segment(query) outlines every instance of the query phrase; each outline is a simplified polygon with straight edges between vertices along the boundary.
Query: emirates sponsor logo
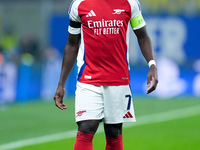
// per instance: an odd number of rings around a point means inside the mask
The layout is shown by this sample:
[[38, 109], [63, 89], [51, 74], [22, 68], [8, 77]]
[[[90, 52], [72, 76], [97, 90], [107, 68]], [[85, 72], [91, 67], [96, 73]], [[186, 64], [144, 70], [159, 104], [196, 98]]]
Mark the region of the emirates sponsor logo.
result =
[[90, 28], [94, 28], [109, 27], [122, 27], [123, 25], [123, 20], [106, 20], [102, 19], [101, 21], [94, 21], [90, 20], [86, 21], [88, 22], [88, 27]]
[[123, 27], [124, 23], [124, 21], [122, 20], [105, 20], [103, 19], [99, 21], [88, 20], [87, 22], [88, 24], [88, 28], [93, 29], [94, 31], [94, 35], [109, 34], [119, 34], [120, 30], [120, 27]]

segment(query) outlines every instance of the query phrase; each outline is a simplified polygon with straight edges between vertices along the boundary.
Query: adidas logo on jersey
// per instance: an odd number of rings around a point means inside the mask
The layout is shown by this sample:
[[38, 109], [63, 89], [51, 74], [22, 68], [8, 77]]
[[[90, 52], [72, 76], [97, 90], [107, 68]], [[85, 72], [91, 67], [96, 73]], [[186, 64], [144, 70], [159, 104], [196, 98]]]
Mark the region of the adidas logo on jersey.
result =
[[133, 118], [132, 114], [128, 111], [123, 118]]
[[89, 17], [96, 16], [96, 15], [92, 9], [86, 16], [87, 17]]

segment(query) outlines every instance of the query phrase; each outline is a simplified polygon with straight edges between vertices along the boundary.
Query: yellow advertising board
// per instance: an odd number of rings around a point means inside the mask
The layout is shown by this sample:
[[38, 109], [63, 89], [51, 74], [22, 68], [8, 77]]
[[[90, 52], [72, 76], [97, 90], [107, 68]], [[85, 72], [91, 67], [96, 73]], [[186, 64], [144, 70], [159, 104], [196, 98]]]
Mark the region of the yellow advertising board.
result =
[[200, 13], [200, 0], [139, 0], [145, 12], [149, 12], [150, 14], [163, 13], [175, 14], [184, 13], [196, 13], [194, 14]]

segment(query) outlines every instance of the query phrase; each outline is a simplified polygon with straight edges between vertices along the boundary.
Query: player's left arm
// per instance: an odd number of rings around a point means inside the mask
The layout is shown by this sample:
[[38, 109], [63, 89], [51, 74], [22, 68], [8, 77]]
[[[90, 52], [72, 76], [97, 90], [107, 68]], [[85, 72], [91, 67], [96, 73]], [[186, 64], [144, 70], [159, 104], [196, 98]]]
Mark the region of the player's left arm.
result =
[[130, 10], [132, 10], [130, 22], [131, 26], [134, 31], [134, 32], [137, 37], [140, 48], [142, 53], [148, 64], [149, 64], [150, 70], [147, 76], [147, 86], [148, 88], [146, 93], [148, 94], [155, 90], [157, 86], [158, 83], [157, 70], [154, 55], [154, 50], [150, 39], [147, 32], [146, 28], [146, 24], [143, 18], [141, 11], [141, 6], [138, 0], [131, 0], [129, 1], [132, 9]]
[[150, 66], [150, 70], [147, 76], [147, 86], [148, 88], [146, 93], [148, 94], [155, 90], [157, 86], [158, 82], [157, 70], [156, 65], [155, 63], [151, 64], [150, 64], [152, 61], [155, 62], [154, 54], [154, 50], [149, 36], [146, 29], [146, 26], [143, 26], [143, 27], [136, 30], [134, 30], [134, 32], [137, 37], [140, 48], [143, 55], [147, 62]]

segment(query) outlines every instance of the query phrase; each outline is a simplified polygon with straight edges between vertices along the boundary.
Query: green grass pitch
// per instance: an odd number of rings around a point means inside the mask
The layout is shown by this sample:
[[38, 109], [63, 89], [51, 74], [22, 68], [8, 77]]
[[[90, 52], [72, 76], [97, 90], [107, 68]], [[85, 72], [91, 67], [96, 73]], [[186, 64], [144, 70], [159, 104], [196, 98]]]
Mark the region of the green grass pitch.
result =
[[[46, 102], [40, 101], [23, 104], [15, 104], [7, 106], [0, 106], [0, 148], [1, 145], [13, 142], [47, 135], [69, 131], [76, 129], [74, 109], [74, 102], [72, 99], [64, 101], [68, 108], [67, 110], [60, 110], [55, 106], [53, 102]], [[178, 118], [155, 122], [151, 122], [123, 129], [123, 134], [124, 150], [200, 150], [200, 110], [198, 114]], [[180, 109], [188, 111], [186, 108], [190, 108], [196, 106], [200, 108], [200, 99], [196, 98], [179, 98], [167, 100], [160, 100], [152, 98], [139, 98], [135, 97], [133, 99], [137, 122], [140, 123], [140, 117], [145, 116], [151, 116], [152, 113], [162, 117], [161, 113], [174, 111], [176, 116], [176, 110], [180, 110]], [[73, 150], [73, 145], [75, 140], [75, 136], [71, 138], [37, 144], [30, 145], [13, 149], [17, 150]], [[94, 150], [105, 150], [105, 136], [103, 132], [100, 132], [95, 135], [93, 142]], [[173, 114], [169, 114], [169, 117], [173, 117]], [[128, 123], [132, 125], [137, 123]], [[185, 112], [189, 114], [191, 112]], [[102, 126], [101, 122], [100, 126]]]

